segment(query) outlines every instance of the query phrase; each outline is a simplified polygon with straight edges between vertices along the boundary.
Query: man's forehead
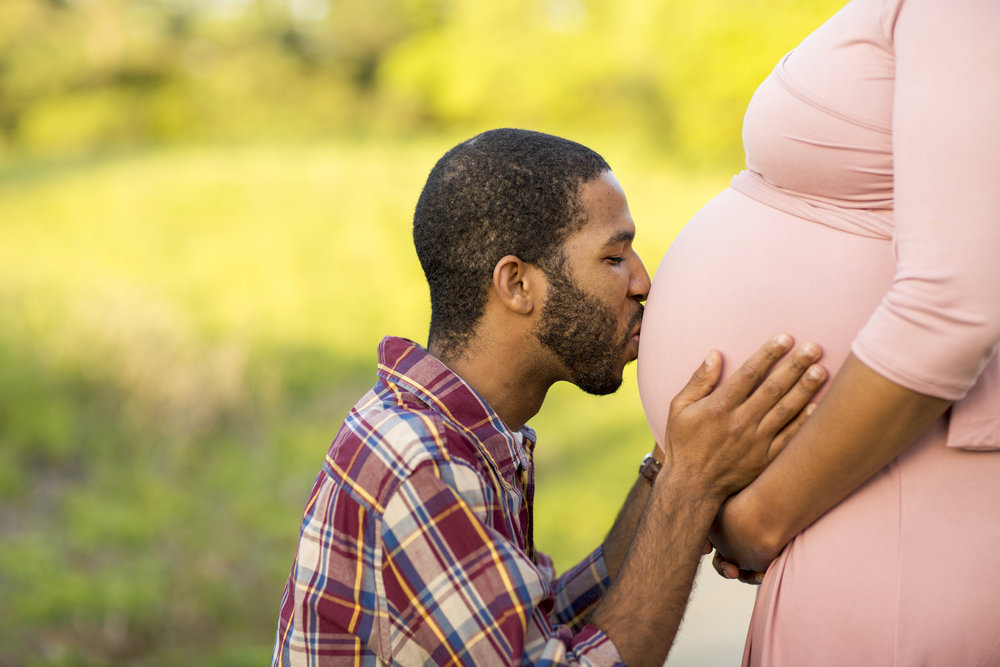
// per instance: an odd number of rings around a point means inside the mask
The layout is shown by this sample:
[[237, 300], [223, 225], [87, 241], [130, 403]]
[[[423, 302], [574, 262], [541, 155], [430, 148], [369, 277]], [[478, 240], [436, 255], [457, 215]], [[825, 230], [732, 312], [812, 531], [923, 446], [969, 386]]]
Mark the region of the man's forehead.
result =
[[[595, 179], [588, 184], [590, 188], [586, 191], [582, 201], [584, 208], [584, 221], [572, 236], [586, 236], [593, 242], [598, 242], [609, 245], [634, 241], [636, 230], [623, 190], [616, 181], [607, 181], [599, 182]], [[609, 171], [605, 173], [613, 178]]]

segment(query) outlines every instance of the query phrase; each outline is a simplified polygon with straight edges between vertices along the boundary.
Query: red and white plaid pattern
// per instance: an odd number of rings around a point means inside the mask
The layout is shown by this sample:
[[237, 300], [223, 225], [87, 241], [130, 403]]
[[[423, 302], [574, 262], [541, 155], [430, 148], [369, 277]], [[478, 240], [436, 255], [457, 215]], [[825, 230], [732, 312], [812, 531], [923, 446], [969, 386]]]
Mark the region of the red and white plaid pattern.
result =
[[600, 548], [560, 578], [554, 578], [550, 559], [534, 551], [530, 534], [534, 433], [528, 426], [515, 435], [468, 385], [414, 342], [388, 337], [379, 344], [378, 383], [349, 413], [331, 447], [305, 507], [296, 558], [282, 598], [273, 665], [351, 664], [356, 665], [620, 665], [617, 649], [601, 631], [583, 621], [609, 583]]

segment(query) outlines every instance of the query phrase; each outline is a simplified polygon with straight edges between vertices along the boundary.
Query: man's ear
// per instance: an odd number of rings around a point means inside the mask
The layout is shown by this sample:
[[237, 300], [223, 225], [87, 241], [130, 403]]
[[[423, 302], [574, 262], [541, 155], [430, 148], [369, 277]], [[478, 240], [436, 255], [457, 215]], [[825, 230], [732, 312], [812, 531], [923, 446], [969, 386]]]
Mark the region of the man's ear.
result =
[[495, 266], [493, 274], [493, 287], [501, 303], [515, 312], [525, 315], [531, 314], [536, 307], [540, 305], [540, 301], [543, 291], [543, 281], [541, 271], [535, 266], [522, 260], [514, 255], [507, 255], [500, 259]]

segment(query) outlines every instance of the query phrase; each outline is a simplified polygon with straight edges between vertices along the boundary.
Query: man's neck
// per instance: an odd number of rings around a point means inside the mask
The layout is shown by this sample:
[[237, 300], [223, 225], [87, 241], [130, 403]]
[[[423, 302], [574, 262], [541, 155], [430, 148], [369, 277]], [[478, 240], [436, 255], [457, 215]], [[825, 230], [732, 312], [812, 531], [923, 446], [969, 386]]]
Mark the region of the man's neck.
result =
[[549, 388], [555, 379], [541, 377], [537, 369], [529, 359], [512, 350], [508, 350], [504, 353], [489, 350], [483, 346], [472, 346], [459, 355], [440, 355], [432, 346], [429, 351], [472, 387], [493, 409], [510, 429], [516, 432], [539, 411]]

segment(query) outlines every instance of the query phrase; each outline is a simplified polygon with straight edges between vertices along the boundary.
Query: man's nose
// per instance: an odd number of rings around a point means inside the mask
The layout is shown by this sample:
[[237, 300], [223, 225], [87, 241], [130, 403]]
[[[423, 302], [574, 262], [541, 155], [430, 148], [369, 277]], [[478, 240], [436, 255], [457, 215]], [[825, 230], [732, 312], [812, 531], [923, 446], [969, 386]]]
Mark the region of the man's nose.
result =
[[629, 287], [630, 291], [629, 293], [632, 298], [641, 302], [646, 300], [651, 286], [651, 281], [647, 271], [640, 257], [636, 253], [635, 258], [635, 262]]

